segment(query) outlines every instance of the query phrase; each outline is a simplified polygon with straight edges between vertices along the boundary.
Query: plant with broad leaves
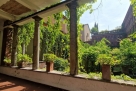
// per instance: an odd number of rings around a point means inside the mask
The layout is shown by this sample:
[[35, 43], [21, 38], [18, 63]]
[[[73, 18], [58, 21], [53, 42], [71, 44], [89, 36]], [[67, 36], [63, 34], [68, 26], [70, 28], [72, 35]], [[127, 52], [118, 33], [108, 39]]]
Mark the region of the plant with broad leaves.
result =
[[18, 54], [17, 57], [17, 62], [25, 62], [32, 63], [32, 58], [30, 57], [28, 57], [30, 56], [26, 54], [22, 55], [24, 54]]
[[53, 54], [44, 54], [44, 61], [47, 62], [54, 62], [56, 60], [57, 56]]
[[59, 58], [57, 57], [54, 62], [54, 69], [60, 71], [66, 71], [67, 68], [68, 70], [69, 65], [68, 60], [61, 58]]

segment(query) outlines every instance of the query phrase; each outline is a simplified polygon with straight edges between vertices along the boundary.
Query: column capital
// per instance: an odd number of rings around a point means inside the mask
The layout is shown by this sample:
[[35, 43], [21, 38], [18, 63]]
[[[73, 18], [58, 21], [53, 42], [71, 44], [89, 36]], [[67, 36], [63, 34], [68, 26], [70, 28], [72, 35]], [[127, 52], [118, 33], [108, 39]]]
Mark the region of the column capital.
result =
[[31, 18], [35, 19], [33, 20], [40, 21], [42, 18], [38, 16], [35, 16]]
[[67, 5], [69, 9], [76, 8], [78, 5], [77, 0], [73, 0], [73, 1], [67, 4]]
[[7, 21], [4, 21], [4, 26], [6, 26], [12, 23], [13, 22], [9, 20], [5, 20]]

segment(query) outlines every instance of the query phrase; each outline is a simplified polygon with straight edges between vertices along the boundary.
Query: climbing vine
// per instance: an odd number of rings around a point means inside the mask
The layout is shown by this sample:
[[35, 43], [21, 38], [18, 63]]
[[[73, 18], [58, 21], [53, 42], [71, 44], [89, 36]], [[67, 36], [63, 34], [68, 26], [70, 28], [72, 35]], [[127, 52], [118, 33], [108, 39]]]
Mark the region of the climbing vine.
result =
[[30, 23], [25, 24], [22, 26], [20, 26], [18, 34], [18, 41], [19, 39], [18, 46], [18, 53], [20, 53], [25, 54], [26, 50], [26, 48], [29, 44], [33, 37], [34, 29], [34, 23], [32, 22]]

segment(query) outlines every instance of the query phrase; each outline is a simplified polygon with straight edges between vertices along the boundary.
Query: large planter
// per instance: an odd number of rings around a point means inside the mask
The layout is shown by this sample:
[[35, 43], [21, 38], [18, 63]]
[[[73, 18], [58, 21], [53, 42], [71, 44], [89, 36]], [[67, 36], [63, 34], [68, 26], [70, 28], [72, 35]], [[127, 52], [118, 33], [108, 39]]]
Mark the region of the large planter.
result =
[[54, 66], [54, 62], [46, 62], [46, 72], [54, 71], [53, 70]]
[[11, 65], [11, 63], [8, 63], [4, 62], [4, 66], [6, 66], [10, 67]]
[[102, 67], [102, 79], [106, 81], [111, 81], [111, 74], [110, 65], [103, 64]]
[[19, 68], [23, 68], [27, 66], [27, 62], [21, 61], [17, 62], [18, 69]]

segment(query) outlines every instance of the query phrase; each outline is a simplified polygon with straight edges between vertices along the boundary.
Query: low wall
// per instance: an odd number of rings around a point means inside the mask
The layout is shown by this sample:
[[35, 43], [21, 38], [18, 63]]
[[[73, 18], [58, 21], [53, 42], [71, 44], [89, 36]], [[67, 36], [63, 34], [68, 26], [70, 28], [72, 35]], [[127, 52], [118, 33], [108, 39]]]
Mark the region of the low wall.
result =
[[81, 78], [73, 77], [65, 75], [55, 74], [51, 73], [39, 72], [27, 70], [11, 68], [7, 67], [0, 67], [0, 73], [15, 77], [16, 77], [28, 80], [35, 82], [44, 84], [60, 88], [72, 91], [136, 91], [136, 87], [135, 86], [131, 86], [123, 85], [115, 83], [101, 82], [103, 81], [90, 80]]

